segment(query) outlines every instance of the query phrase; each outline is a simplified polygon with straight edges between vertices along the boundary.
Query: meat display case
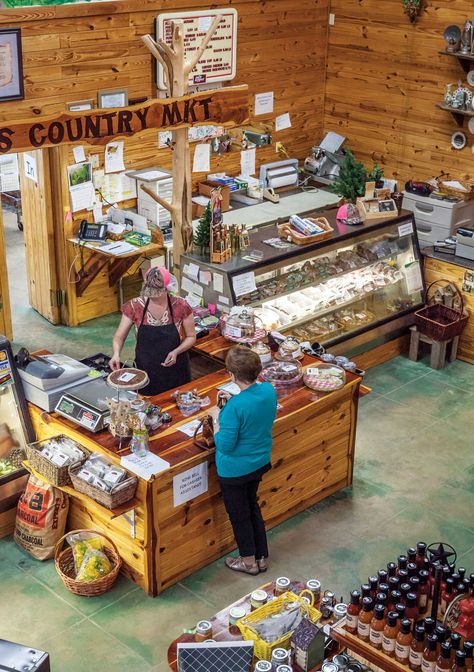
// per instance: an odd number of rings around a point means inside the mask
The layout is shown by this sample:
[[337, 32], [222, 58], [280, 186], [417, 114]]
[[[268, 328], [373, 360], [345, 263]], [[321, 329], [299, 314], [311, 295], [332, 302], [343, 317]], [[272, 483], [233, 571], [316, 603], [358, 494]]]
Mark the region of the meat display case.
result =
[[350, 227], [335, 220], [335, 211], [324, 212], [334, 230], [332, 237], [319, 243], [275, 248], [267, 243], [277, 238], [276, 223], [250, 231], [250, 247], [223, 264], [211, 264], [204, 255], [186, 253], [182, 258], [182, 295], [202, 296], [205, 304], [215, 304], [220, 312], [228, 313], [235, 305], [252, 307], [267, 329], [275, 329], [285, 334], [293, 334], [302, 341], [319, 342], [340, 352], [346, 352], [359, 345], [383, 338], [413, 322], [412, 313], [423, 305], [424, 284], [419, 246], [413, 217], [411, 213]]

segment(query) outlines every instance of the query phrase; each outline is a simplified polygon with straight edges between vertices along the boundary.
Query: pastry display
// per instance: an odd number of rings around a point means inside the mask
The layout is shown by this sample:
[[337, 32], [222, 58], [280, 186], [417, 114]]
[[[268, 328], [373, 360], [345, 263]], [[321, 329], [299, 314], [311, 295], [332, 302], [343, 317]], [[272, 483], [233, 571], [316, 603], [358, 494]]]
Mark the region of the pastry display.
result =
[[267, 335], [260, 320], [255, 315], [254, 310], [250, 307], [241, 307], [237, 306], [232, 308], [230, 314], [221, 318], [221, 333], [228, 340], [240, 343], [251, 343], [260, 340]]
[[146, 372], [136, 368], [123, 368], [108, 374], [107, 383], [112, 387], [119, 390], [137, 390], [143, 388], [150, 382]]
[[300, 343], [296, 337], [292, 336], [288, 336], [280, 345], [277, 353], [276, 358], [283, 361], [286, 360], [302, 359], [304, 355], [301, 350]]
[[301, 366], [297, 360], [292, 361], [275, 361], [263, 369], [260, 375], [261, 380], [268, 382], [270, 382], [276, 386], [281, 385], [289, 385], [294, 384], [300, 381], [302, 377], [302, 370]]
[[345, 372], [341, 367], [331, 364], [320, 363], [316, 366], [310, 367], [304, 372], [303, 381], [306, 386], [316, 391], [329, 392], [339, 389], [345, 385]]
[[266, 366], [272, 362], [272, 356], [270, 348], [268, 345], [261, 341], [256, 342], [250, 349], [257, 354], [261, 360], [262, 366]]

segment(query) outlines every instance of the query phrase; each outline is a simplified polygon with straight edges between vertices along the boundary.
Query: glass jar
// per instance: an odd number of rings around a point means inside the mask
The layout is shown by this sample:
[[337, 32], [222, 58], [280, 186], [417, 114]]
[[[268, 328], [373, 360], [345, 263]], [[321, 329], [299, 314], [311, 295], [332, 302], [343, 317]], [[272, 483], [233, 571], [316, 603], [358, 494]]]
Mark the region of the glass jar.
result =
[[272, 362], [272, 356], [271, 351], [269, 346], [262, 341], [257, 341], [251, 348], [252, 351], [256, 353], [259, 357], [261, 361], [263, 368]]
[[297, 338], [293, 336], [289, 336], [280, 344], [277, 355], [277, 358], [283, 360], [291, 360], [303, 358], [303, 354], [301, 350], [300, 343]]
[[296, 360], [292, 361], [274, 361], [262, 370], [260, 377], [261, 379], [267, 382], [271, 382], [274, 386], [282, 386], [294, 384], [300, 381], [303, 374], [301, 364]]
[[[222, 335], [228, 340], [241, 343], [250, 342], [254, 342], [263, 338], [266, 334], [259, 319], [255, 317], [254, 310], [250, 307], [233, 307], [229, 315], [222, 318], [221, 327]], [[259, 322], [257, 326], [256, 318]]]
[[148, 432], [145, 430], [134, 430], [130, 444], [130, 449], [133, 453], [139, 457], [145, 457], [149, 451], [149, 447]]

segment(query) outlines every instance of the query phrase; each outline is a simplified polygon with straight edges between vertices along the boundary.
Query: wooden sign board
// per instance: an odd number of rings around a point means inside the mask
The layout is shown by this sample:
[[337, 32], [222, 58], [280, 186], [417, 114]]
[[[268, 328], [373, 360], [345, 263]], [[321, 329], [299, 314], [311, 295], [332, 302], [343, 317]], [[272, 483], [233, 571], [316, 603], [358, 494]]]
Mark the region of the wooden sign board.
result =
[[[232, 80], [236, 75], [237, 51], [237, 9], [209, 9], [198, 11], [175, 12], [161, 13], [156, 20], [156, 40], [161, 39], [167, 44], [171, 46], [172, 42], [172, 22], [182, 22], [184, 29], [185, 56], [190, 60], [199, 47], [215, 17], [219, 15], [221, 18], [217, 28], [198, 63], [189, 75], [188, 86], [197, 86]], [[167, 90], [163, 75], [163, 67], [157, 62], [157, 85], [160, 90]]]
[[174, 99], [157, 99], [125, 108], [89, 110], [74, 113], [70, 111], [55, 117], [37, 118], [33, 121], [13, 121], [0, 128], [0, 154], [74, 143], [105, 144], [114, 138], [131, 136], [150, 129], [161, 130], [174, 130], [204, 124], [215, 124], [225, 126], [239, 125], [248, 121], [249, 112], [248, 99], [248, 87], [245, 85], [195, 93]]

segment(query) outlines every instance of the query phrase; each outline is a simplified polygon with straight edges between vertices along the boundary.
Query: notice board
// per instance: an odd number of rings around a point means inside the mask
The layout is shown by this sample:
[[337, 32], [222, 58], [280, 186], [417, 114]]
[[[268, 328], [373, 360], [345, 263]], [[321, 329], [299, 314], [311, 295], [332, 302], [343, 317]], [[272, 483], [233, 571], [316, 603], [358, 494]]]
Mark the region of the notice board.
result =
[[[190, 74], [189, 81], [190, 86], [209, 84], [232, 80], [236, 76], [237, 40], [237, 9], [207, 9], [198, 11], [170, 12], [160, 14], [156, 19], [156, 39], [162, 39], [171, 46], [172, 40], [172, 21], [181, 21], [184, 25], [185, 54], [190, 57], [198, 48], [217, 14], [221, 17], [219, 24], [208, 46], [204, 52], [199, 62]], [[157, 61], [157, 85], [160, 90], [167, 90], [163, 77], [163, 68]]]

